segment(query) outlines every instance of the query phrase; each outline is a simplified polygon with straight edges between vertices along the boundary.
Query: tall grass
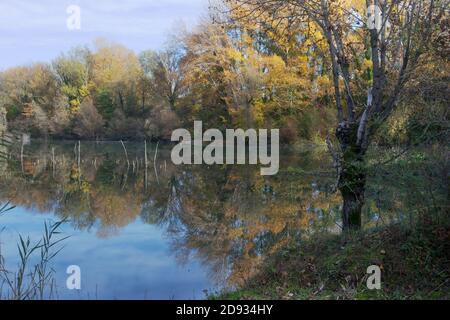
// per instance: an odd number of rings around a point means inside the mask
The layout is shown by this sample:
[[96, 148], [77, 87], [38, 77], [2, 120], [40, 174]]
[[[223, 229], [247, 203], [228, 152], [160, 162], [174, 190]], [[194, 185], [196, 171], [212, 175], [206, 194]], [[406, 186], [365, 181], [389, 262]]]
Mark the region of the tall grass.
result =
[[[54, 277], [55, 270], [51, 267], [51, 262], [58, 253], [63, 249], [62, 242], [68, 238], [61, 236], [60, 226], [66, 221], [64, 220], [55, 223], [49, 222], [44, 222], [44, 231], [42, 237], [36, 242], [32, 242], [30, 238], [19, 235], [19, 241], [17, 245], [18, 254], [20, 259], [16, 270], [8, 270], [0, 248], [0, 299], [17, 300], [35, 300], [52, 299], [57, 298], [56, 287]], [[15, 207], [7, 205], [0, 205], [0, 216]]]
[[3, 205], [1, 203], [0, 206], [0, 216], [9, 211], [14, 209], [16, 207], [14, 206], [10, 206], [10, 205], [7, 201], [7, 203]]

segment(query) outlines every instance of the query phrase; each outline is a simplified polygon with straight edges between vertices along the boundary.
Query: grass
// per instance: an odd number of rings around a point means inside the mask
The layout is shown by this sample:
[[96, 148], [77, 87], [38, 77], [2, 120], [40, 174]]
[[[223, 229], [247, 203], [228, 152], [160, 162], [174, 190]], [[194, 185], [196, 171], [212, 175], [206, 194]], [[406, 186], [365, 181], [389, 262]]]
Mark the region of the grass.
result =
[[[18, 254], [20, 259], [16, 270], [9, 270], [6, 266], [5, 260], [0, 251], [0, 299], [15, 300], [34, 300], [51, 299], [56, 297], [54, 275], [54, 271], [51, 267], [51, 261], [63, 248], [60, 244], [69, 237], [61, 237], [60, 226], [65, 222], [64, 220], [55, 223], [45, 222], [43, 236], [36, 242], [32, 242], [29, 237], [24, 237], [19, 234], [19, 241], [17, 245]], [[0, 216], [14, 208], [7, 204], [0, 207]]]
[[[396, 224], [381, 228], [373, 229], [346, 236], [336, 235], [318, 235], [303, 242], [300, 246], [294, 244], [288, 245], [266, 260], [264, 266], [259, 273], [239, 289], [209, 297], [213, 299], [229, 299], [233, 300], [248, 299], [394, 299], [450, 299], [450, 220], [447, 213], [432, 217], [424, 216], [412, 227]], [[366, 270], [369, 265], [378, 265], [381, 269], [381, 290], [369, 290], [366, 285], [367, 277]]]

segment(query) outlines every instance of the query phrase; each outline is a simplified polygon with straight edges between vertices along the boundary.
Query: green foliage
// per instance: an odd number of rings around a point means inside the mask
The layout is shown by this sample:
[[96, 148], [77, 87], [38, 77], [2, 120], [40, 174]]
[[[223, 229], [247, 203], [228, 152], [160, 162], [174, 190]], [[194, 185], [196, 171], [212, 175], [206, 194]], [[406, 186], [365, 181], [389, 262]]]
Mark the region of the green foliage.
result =
[[9, 120], [7, 121], [16, 119], [20, 114], [19, 108], [16, 105], [6, 106], [7, 114], [7, 118]]
[[99, 111], [106, 120], [111, 120], [113, 116], [115, 109], [112, 98], [111, 93], [108, 89], [101, 89], [96, 93], [95, 100]]

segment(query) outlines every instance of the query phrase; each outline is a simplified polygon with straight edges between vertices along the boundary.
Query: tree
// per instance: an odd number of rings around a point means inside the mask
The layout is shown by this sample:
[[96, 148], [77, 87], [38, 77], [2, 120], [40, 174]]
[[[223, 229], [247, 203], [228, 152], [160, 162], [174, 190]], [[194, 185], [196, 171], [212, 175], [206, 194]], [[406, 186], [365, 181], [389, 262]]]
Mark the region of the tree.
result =
[[107, 110], [100, 110], [104, 116], [111, 116], [117, 107], [127, 116], [137, 115], [140, 111], [136, 89], [138, 86], [141, 73], [142, 72], [138, 58], [132, 51], [119, 44], [111, 44], [101, 40], [97, 40], [97, 50], [93, 56], [93, 82], [95, 90], [94, 93], [96, 100], [103, 102], [110, 102], [111, 104], [106, 103]]
[[[355, 230], [361, 228], [361, 211], [363, 206], [367, 171], [367, 163], [366, 152], [381, 125], [387, 120], [396, 108], [403, 91], [415, 74], [416, 69], [423, 57], [431, 52], [430, 42], [446, 10], [446, 2], [430, 0], [382, 1], [334, 1], [324, 0], [316, 1], [294, 0], [273, 1], [267, 0], [231, 0], [227, 2], [234, 17], [243, 21], [256, 20], [268, 21], [270, 26], [283, 21], [298, 21], [320, 31], [327, 45], [334, 87], [334, 97], [337, 114], [336, 137], [339, 142], [339, 148], [334, 148], [329, 140], [330, 151], [332, 149], [338, 172], [338, 186], [343, 198], [342, 218], [344, 231]], [[366, 58], [370, 61], [365, 74], [361, 72], [361, 66]], [[371, 19], [367, 26], [364, 18], [368, 13]], [[376, 15], [369, 12], [375, 8]], [[279, 35], [282, 30], [276, 30]]]
[[139, 61], [142, 71], [140, 75], [139, 88], [140, 102], [143, 114], [145, 113], [147, 108], [151, 107], [152, 103], [155, 103], [154, 99], [157, 95], [154, 89], [153, 83], [154, 79], [154, 71], [156, 70], [158, 63], [158, 55], [155, 51], [151, 50], [147, 50], [139, 53]]
[[61, 92], [67, 97], [71, 112], [74, 116], [79, 108], [82, 100], [89, 95], [89, 90], [91, 78], [92, 58], [92, 53], [86, 48], [75, 48], [70, 51], [69, 54], [63, 54], [53, 61], [52, 66], [58, 80]]
[[146, 136], [156, 140], [161, 139], [168, 141], [170, 141], [172, 133], [174, 130], [180, 127], [180, 120], [176, 113], [170, 108], [166, 106], [160, 105], [157, 106], [151, 111], [150, 116], [145, 123], [145, 130]]
[[50, 134], [56, 137], [63, 137], [67, 134], [70, 127], [71, 122], [70, 105], [67, 101], [67, 97], [61, 94], [55, 99], [55, 101], [53, 113], [49, 120], [50, 120], [49, 128]]
[[0, 75], [0, 104], [7, 110], [7, 117], [11, 129], [21, 128], [22, 129], [34, 130], [44, 135], [48, 133], [48, 115], [54, 111], [54, 105], [58, 95], [58, 85], [55, 77], [49, 65], [45, 64], [35, 64], [27, 67], [18, 67], [7, 70]]
[[87, 98], [81, 103], [79, 113], [76, 119], [74, 130], [74, 133], [83, 138], [97, 138], [102, 132], [104, 121], [102, 117], [94, 105], [92, 99]]
[[184, 74], [182, 66], [182, 60], [184, 56], [184, 49], [181, 42], [175, 38], [172, 38], [168, 43], [165, 49], [160, 52], [155, 56], [156, 60], [150, 65], [153, 80], [154, 92], [165, 100], [173, 111], [175, 110], [179, 99], [183, 94], [184, 84]]
[[[271, 126], [288, 113], [279, 110], [300, 110], [303, 104], [299, 99], [293, 103], [292, 97], [306, 94], [305, 84], [306, 73], [300, 73], [300, 68], [291, 68], [279, 56], [271, 55], [266, 52], [256, 50], [253, 45], [254, 39], [244, 27], [230, 26], [223, 26], [215, 24], [204, 23], [199, 30], [187, 36], [185, 40], [187, 53], [184, 62], [188, 92], [196, 104], [220, 115], [220, 106], [222, 105], [226, 108], [227, 116], [224, 120], [231, 121], [236, 125], [248, 127], [255, 126]], [[274, 114], [273, 110], [278, 110], [278, 115]], [[283, 103], [289, 99], [291, 103]]]

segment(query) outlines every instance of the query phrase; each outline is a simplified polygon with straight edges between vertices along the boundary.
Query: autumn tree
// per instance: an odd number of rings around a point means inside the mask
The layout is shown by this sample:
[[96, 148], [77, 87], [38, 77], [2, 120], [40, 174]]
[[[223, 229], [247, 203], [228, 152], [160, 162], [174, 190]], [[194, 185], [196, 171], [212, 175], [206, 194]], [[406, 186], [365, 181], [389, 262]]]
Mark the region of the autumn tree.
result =
[[76, 48], [71, 50], [68, 54], [63, 54], [61, 55], [53, 61], [52, 66], [59, 83], [59, 88], [62, 94], [67, 97], [67, 100], [70, 107], [70, 111], [74, 116], [78, 112], [80, 105], [85, 97], [89, 96], [89, 88], [91, 84], [92, 54], [88, 48]]
[[155, 102], [155, 98], [158, 94], [155, 92], [154, 79], [154, 72], [157, 68], [158, 64], [158, 55], [156, 51], [151, 50], [147, 50], [139, 53], [139, 61], [141, 69], [140, 77], [139, 82], [139, 94], [141, 108], [143, 113], [152, 107]]
[[96, 139], [102, 133], [104, 122], [103, 118], [94, 105], [91, 98], [85, 98], [81, 104], [79, 110], [78, 115], [75, 121], [74, 133], [83, 138], [91, 138]]
[[179, 98], [183, 95], [184, 85], [184, 71], [182, 68], [182, 60], [184, 56], [184, 49], [181, 42], [177, 41], [177, 39], [171, 39], [163, 50], [158, 53], [155, 57], [156, 59], [151, 67], [153, 80], [154, 92], [165, 100], [168, 104], [170, 108], [174, 111], [177, 105]]
[[[211, 118], [217, 117], [222, 119], [220, 125], [229, 122], [242, 127], [269, 127], [280, 126], [290, 118], [297, 120], [306, 106], [304, 97], [310, 95], [311, 91], [308, 87], [311, 70], [306, 60], [296, 65], [287, 63], [282, 57], [276, 55], [263, 45], [254, 46], [260, 36], [255, 36], [255, 31], [252, 27], [229, 23], [223, 24], [204, 22], [200, 27], [185, 38], [186, 48], [186, 56], [184, 60], [189, 97], [194, 105], [191, 109], [203, 111], [197, 115], [204, 120], [205, 114], [212, 113]], [[295, 56], [292, 60], [298, 61], [301, 56]], [[293, 141], [298, 137], [295, 131]]]
[[[415, 70], [420, 64], [423, 57], [431, 52], [431, 41], [446, 10], [446, 1], [423, 0], [389, 1], [333, 1], [325, 0], [315, 1], [292, 0], [279, 1], [261, 0], [239, 1], [231, 0], [226, 2], [235, 18], [244, 21], [253, 21], [258, 20], [269, 21], [266, 25], [287, 25], [282, 21], [298, 21], [319, 30], [327, 45], [334, 87], [334, 97], [337, 116], [337, 120], [335, 136], [340, 143], [337, 149], [328, 142], [334, 156], [339, 176], [338, 186], [343, 198], [343, 207], [342, 218], [344, 231], [359, 229], [361, 225], [361, 211], [363, 206], [367, 171], [367, 161], [366, 152], [381, 125], [387, 120], [396, 108], [403, 92], [415, 75]], [[370, 61], [366, 68], [366, 78], [360, 70], [366, 58]], [[283, 31], [273, 27], [265, 32], [276, 31], [280, 35]], [[367, 22], [365, 16], [370, 16]]]
[[135, 53], [121, 45], [107, 42], [103, 40], [97, 40], [97, 50], [93, 56], [93, 81], [96, 100], [101, 112], [105, 118], [109, 119], [117, 108], [126, 116], [137, 115], [139, 112], [137, 100], [137, 91], [138, 83], [141, 71], [139, 60]]
[[146, 101], [149, 107], [149, 113], [146, 113], [145, 130], [145, 134], [151, 139], [159, 139], [170, 140], [171, 132], [180, 126], [179, 110], [180, 104], [179, 100], [184, 93], [185, 87], [184, 72], [181, 59], [185, 56], [182, 52], [182, 44], [172, 41], [172, 44], [166, 46], [166, 48], [158, 52], [151, 50], [144, 51], [139, 55], [139, 59], [142, 69], [141, 89], [142, 105], [143, 109]]
[[34, 65], [23, 67], [18, 67], [7, 70], [0, 75], [0, 102], [7, 112], [7, 117], [11, 129], [15, 129], [21, 127], [29, 130], [33, 130], [41, 134], [46, 135], [49, 127], [48, 117], [53, 114], [55, 102], [58, 99], [59, 91], [56, 79], [49, 64], [34, 64]]

